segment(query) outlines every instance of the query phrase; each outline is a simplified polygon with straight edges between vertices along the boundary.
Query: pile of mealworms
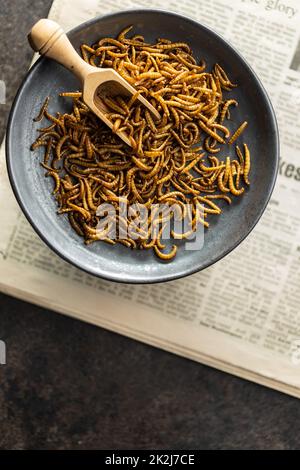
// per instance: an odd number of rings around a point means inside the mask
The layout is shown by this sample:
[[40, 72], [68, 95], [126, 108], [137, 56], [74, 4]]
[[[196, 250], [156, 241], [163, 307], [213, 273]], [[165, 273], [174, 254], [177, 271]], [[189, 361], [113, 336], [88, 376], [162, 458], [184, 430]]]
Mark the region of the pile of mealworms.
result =
[[[169, 248], [163, 243], [162, 236], [166, 221], [163, 215], [158, 218], [156, 236], [151, 231], [141, 229], [138, 237], [121, 236], [120, 232], [115, 239], [103, 236], [98, 229], [99, 219], [96, 208], [102, 203], [109, 203], [115, 206], [119, 224], [127, 223], [118, 211], [119, 202], [126, 199], [129, 204], [143, 204], [149, 208], [152, 204], [179, 205], [183, 218], [188, 205], [189, 229], [180, 235], [173, 232], [173, 238], [185, 239], [201, 224], [208, 228], [210, 216], [221, 213], [220, 205], [222, 200], [230, 204], [233, 196], [241, 196], [249, 183], [250, 153], [246, 143], [235, 146], [233, 158], [226, 154], [248, 125], [246, 121], [238, 124], [232, 134], [226, 125], [233, 107], [238, 105], [237, 100], [223, 96], [232, 91], [237, 85], [231, 82], [223, 68], [217, 63], [209, 73], [204, 62], [197, 63], [188, 44], [180, 42], [175, 43], [165, 39], [158, 39], [155, 44], [148, 44], [141, 35], [127, 37], [131, 27], [120, 33], [117, 39], [103, 38], [94, 46], [82, 45], [81, 50], [84, 60], [96, 67], [112, 67], [137, 90], [129, 100], [121, 96], [104, 98], [108, 110], [107, 115], [113, 123], [113, 131], [102, 123], [83, 102], [81, 92], [64, 92], [60, 96], [74, 100], [72, 112], [51, 114], [48, 109], [49, 97], [45, 101], [35, 121], [48, 120], [51, 124], [38, 130], [39, 136], [32, 145], [33, 150], [40, 147], [45, 149], [42, 165], [55, 184], [54, 193], [59, 206], [58, 213], [66, 213], [73, 228], [88, 244], [101, 239], [111, 244], [121, 243], [127, 247], [143, 249], [153, 248], [160, 259], [169, 260], [176, 255], [177, 247], [175, 243]], [[156, 121], [148, 110], [140, 104], [137, 98], [141, 93], [160, 113], [161, 119]], [[132, 144], [132, 149], [117, 137], [119, 131], [126, 132]], [[223, 146], [226, 156], [221, 156]]]

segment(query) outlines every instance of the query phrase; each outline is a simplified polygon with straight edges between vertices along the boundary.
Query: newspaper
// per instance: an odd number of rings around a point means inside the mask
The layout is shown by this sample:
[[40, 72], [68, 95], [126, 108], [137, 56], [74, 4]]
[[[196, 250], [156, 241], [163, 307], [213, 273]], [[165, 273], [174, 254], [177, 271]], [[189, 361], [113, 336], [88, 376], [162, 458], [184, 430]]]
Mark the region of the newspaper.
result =
[[67, 30], [96, 15], [132, 8], [161, 8], [185, 14], [211, 27], [223, 35], [238, 48], [260, 76], [271, 97], [277, 113], [281, 137], [281, 157], [278, 181], [270, 203], [262, 219], [249, 237], [233, 252], [215, 265], [195, 275], [165, 284], [137, 286], [111, 283], [86, 274], [63, 261], [45, 246], [22, 215], [10, 188], [4, 161], [4, 148], [1, 149], [0, 184], [0, 289], [6, 293], [120, 333], [144, 342], [290, 394], [300, 398], [300, 144], [300, 5], [298, 0], [173, 0], [105, 0], [55, 0], [49, 15]]

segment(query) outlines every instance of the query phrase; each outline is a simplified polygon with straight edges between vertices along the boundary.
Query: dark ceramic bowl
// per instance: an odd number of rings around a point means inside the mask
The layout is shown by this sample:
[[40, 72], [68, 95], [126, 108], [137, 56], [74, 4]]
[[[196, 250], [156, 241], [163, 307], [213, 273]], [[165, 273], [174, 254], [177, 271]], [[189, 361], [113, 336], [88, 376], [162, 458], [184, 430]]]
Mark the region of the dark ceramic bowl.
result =
[[198, 251], [187, 251], [182, 246], [173, 262], [159, 261], [151, 251], [132, 251], [123, 246], [111, 246], [101, 242], [86, 246], [71, 228], [65, 216], [58, 215], [55, 200], [51, 196], [52, 180], [44, 178], [44, 170], [40, 167], [38, 155], [30, 152], [30, 145], [35, 139], [37, 126], [32, 119], [37, 114], [46, 96], [52, 95], [50, 111], [66, 112], [68, 108], [67, 101], [57, 97], [59, 92], [78, 89], [79, 85], [76, 78], [56, 62], [42, 58], [32, 67], [22, 84], [13, 104], [9, 120], [6, 144], [8, 170], [12, 187], [23, 212], [41, 238], [58, 254], [66, 260], [91, 274], [112, 280], [133, 283], [148, 283], [172, 280], [201, 270], [216, 262], [230, 252], [248, 235], [260, 218], [272, 193], [277, 173], [279, 146], [276, 119], [269, 99], [258, 78], [239, 53], [220, 36], [206, 27], [191, 19], [172, 13], [156, 10], [131, 10], [96, 18], [79, 26], [69, 33], [69, 38], [78, 51], [81, 43], [94, 43], [99, 37], [114, 36], [126, 26], [134, 24], [134, 33], [142, 33], [148, 41], [154, 41], [159, 37], [165, 37], [175, 41], [189, 42], [197, 59], [205, 58], [209, 68], [217, 62], [223, 66], [233, 81], [240, 85], [230, 94], [239, 101], [239, 106], [233, 110], [235, 120], [231, 129], [236, 128], [237, 123], [247, 120], [249, 124], [244, 137], [250, 147], [252, 158], [251, 187], [228, 208], [225, 203], [222, 215], [210, 219], [211, 227], [205, 232], [204, 247]]

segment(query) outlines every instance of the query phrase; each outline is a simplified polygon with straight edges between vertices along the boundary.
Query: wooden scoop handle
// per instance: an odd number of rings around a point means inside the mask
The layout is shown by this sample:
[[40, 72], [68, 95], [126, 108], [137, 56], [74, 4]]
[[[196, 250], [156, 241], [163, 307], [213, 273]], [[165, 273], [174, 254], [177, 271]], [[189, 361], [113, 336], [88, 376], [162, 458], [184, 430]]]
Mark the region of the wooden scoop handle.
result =
[[40, 19], [33, 27], [28, 35], [28, 39], [32, 49], [44, 56], [55, 60], [64, 66], [72, 72], [83, 82], [87, 74], [96, 69], [88, 64], [81, 58], [72, 45], [61, 27], [54, 21], [47, 19]]

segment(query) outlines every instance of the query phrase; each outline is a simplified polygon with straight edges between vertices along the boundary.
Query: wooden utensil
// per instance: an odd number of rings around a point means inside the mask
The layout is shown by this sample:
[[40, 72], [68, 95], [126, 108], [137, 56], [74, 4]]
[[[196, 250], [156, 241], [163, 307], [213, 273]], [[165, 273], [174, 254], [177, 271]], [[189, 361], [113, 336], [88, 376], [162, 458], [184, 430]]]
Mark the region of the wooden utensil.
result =
[[[34, 50], [47, 57], [55, 60], [64, 66], [76, 75], [82, 83], [83, 96], [83, 100], [88, 107], [106, 124], [112, 129], [113, 123], [107, 118], [106, 114], [110, 112], [102, 98], [105, 97], [112, 97], [120, 95], [129, 97], [136, 93], [136, 90], [112, 68], [97, 68], [85, 62], [75, 50], [61, 27], [56, 22], [46, 19], [41, 19], [32, 28], [28, 36], [29, 43]], [[143, 104], [153, 115], [157, 119], [161, 119], [158, 112], [143, 96], [138, 96], [137, 100]], [[131, 142], [124, 132], [117, 132], [117, 135], [127, 144], [131, 146]]]

